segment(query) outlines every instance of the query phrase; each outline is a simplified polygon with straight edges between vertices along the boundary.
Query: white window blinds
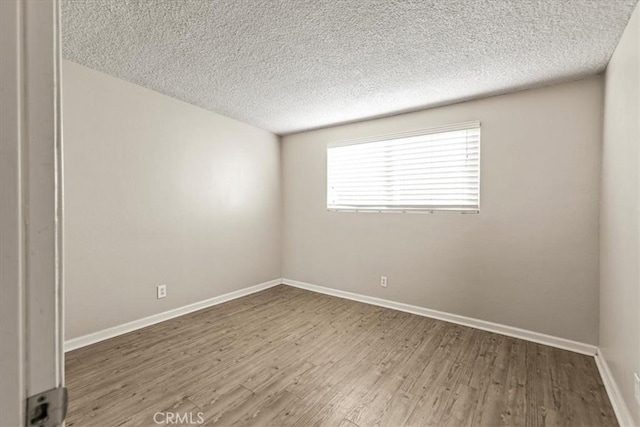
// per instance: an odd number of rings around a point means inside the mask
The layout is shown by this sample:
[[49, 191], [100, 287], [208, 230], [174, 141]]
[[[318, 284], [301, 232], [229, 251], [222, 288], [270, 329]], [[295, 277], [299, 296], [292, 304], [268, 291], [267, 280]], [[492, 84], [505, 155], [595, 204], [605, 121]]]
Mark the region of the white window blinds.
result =
[[479, 212], [480, 125], [478, 121], [440, 128], [392, 135], [328, 147], [327, 152], [327, 205], [329, 210], [390, 210], [409, 211], [413, 210]]

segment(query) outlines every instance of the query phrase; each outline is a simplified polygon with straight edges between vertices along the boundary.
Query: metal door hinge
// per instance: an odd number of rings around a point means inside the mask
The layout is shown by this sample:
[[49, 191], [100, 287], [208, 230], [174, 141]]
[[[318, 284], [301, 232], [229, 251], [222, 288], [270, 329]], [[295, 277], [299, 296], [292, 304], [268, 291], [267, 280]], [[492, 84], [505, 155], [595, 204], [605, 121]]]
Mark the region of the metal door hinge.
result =
[[27, 401], [27, 421], [26, 425], [29, 427], [56, 427], [61, 425], [66, 417], [68, 397], [67, 389], [63, 387], [58, 387], [36, 395], [30, 396]]

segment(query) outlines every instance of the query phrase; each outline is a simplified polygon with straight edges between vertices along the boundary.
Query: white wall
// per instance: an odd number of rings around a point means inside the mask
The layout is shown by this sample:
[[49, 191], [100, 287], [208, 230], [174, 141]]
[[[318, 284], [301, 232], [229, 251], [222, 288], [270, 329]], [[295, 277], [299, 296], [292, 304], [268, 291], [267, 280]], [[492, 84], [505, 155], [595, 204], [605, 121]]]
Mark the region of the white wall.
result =
[[[598, 343], [598, 195], [603, 93], [602, 76], [586, 80], [467, 102], [435, 109], [286, 136], [282, 141], [284, 215], [282, 275], [287, 278], [463, 315], [593, 344]], [[482, 126], [481, 211], [479, 215], [442, 214], [340, 213], [326, 211], [326, 145], [334, 141], [457, 123], [480, 119]], [[388, 276], [389, 288], [379, 287], [380, 275]]]
[[[66, 340], [280, 277], [280, 165], [278, 136], [67, 61], [63, 61], [63, 109], [65, 201], [65, 266]], [[156, 300], [157, 284], [168, 284], [168, 298]]]
[[601, 222], [600, 240], [601, 244], [600, 301], [600, 350], [612, 373], [636, 425], [640, 425], [640, 405], [635, 403], [633, 388], [633, 372], [640, 372], [640, 170], [640, 6], [635, 11], [606, 70], [605, 81], [605, 112], [602, 171]]
[[24, 295], [25, 289], [23, 256], [24, 250], [23, 242], [24, 236], [21, 203], [21, 140], [20, 103], [24, 101], [21, 91], [25, 84], [19, 84], [24, 75], [19, 67], [21, 58], [19, 47], [24, 40], [20, 37], [20, 27], [26, 19], [18, 14], [20, 4], [16, 1], [2, 1], [0, 5], [0, 179], [0, 420], [7, 425], [21, 425], [24, 419], [25, 379], [25, 367], [29, 365], [24, 360]]

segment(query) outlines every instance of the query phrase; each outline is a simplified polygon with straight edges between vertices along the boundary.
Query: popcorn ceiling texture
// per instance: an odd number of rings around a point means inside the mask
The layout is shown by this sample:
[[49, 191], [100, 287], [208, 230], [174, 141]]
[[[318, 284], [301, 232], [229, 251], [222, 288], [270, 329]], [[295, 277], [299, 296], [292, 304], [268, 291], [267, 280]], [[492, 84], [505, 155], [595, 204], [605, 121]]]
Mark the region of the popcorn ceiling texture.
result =
[[636, 0], [215, 0], [92, 0], [82, 1], [62, 0], [62, 34], [64, 58], [278, 134], [285, 134], [334, 124], [417, 109], [583, 77], [603, 71], [627, 23]]

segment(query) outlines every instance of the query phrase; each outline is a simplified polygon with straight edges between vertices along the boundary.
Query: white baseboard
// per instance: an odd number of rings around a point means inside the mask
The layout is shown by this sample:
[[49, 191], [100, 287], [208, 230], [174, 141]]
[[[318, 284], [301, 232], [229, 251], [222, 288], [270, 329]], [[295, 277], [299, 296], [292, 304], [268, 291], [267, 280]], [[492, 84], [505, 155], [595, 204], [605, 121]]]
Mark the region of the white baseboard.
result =
[[272, 287], [281, 284], [281, 279], [278, 278], [273, 280], [205, 300], [160, 313], [113, 327], [79, 337], [65, 341], [64, 347], [66, 352], [86, 346], [158, 323], [196, 311], [261, 291]]
[[431, 309], [340, 290], [325, 287], [295, 280], [283, 278], [273, 280], [154, 315], [69, 340], [65, 341], [65, 352], [77, 349], [167, 320], [251, 294], [282, 284], [320, 293], [374, 305], [410, 313], [431, 318], [530, 341], [595, 357], [596, 363], [616, 415], [621, 426], [633, 426], [633, 421], [606, 361], [596, 346], [527, 330]]
[[398, 302], [330, 288], [290, 279], [283, 278], [273, 280], [205, 300], [133, 321], [93, 333], [65, 341], [65, 352], [79, 348], [186, 314], [267, 289], [282, 283], [287, 285], [320, 293], [384, 307], [479, 329], [543, 344], [592, 356], [596, 355], [596, 346], [527, 330], [468, 317]]
[[632, 427], [634, 426], [631, 414], [625, 402], [614, 378], [605, 359], [602, 354], [599, 348], [595, 356], [595, 360], [606, 390], [619, 423], [623, 427]]
[[397, 310], [436, 319], [504, 335], [526, 340], [595, 357], [597, 348], [596, 346], [527, 330], [440, 311], [378, 298], [320, 286], [295, 280], [283, 278], [282, 283], [291, 286], [316, 292], [352, 300]]

